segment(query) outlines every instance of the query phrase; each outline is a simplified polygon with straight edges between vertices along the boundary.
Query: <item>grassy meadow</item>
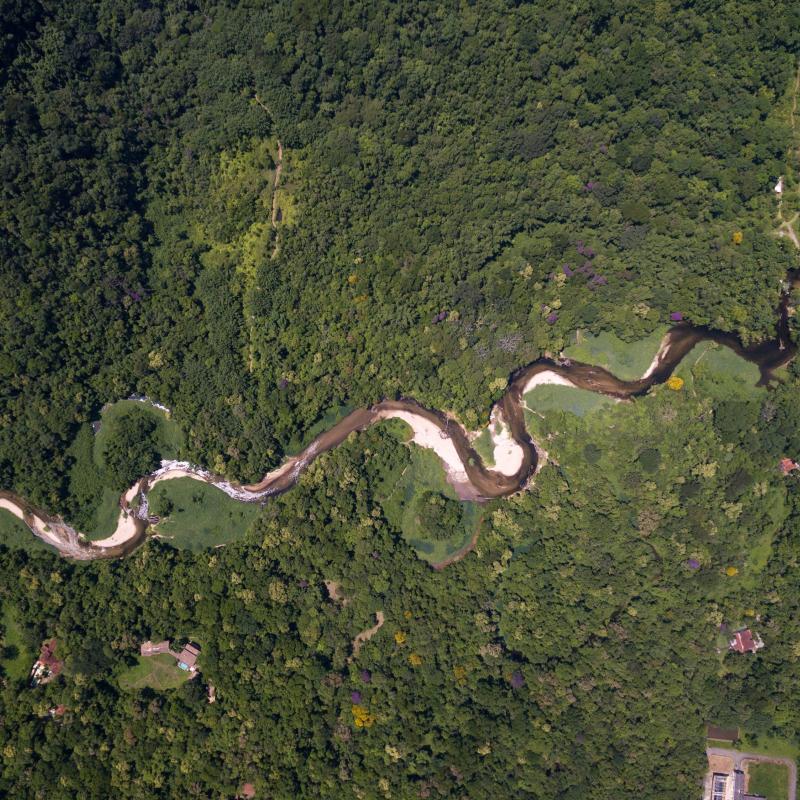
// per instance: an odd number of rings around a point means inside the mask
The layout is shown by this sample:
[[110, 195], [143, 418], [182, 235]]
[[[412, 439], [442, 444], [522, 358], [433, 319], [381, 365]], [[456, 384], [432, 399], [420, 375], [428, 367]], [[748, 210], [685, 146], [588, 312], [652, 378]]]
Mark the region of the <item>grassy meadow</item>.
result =
[[127, 691], [133, 691], [147, 687], [160, 691], [176, 688], [190, 679], [190, 673], [180, 669], [175, 658], [167, 653], [147, 657], [137, 656], [137, 664], [127, 669], [118, 676], [119, 687]]
[[242, 538], [251, 522], [258, 516], [260, 510], [258, 504], [249, 504], [232, 499], [213, 486], [188, 478], [180, 478], [159, 483], [150, 494], [150, 511], [161, 518], [153, 532], [175, 547], [198, 551], [237, 540]]

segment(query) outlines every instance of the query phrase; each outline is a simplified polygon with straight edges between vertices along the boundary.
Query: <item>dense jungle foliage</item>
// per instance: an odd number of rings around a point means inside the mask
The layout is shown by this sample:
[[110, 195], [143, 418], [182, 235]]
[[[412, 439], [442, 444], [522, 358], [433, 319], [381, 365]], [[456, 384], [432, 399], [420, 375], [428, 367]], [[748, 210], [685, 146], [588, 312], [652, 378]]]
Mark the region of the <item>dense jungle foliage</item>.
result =
[[[515, 368], [567, 346], [576, 329], [638, 342], [675, 315], [756, 341], [773, 336], [781, 280], [798, 259], [789, 239], [776, 237], [775, 181], [783, 174], [785, 217], [797, 210], [796, 82], [800, 5], [762, 0], [682, 4], [670, 0], [606, 2], [224, 2], [220, 0], [0, 0], [0, 485], [87, 527], [109, 499], [164, 456], [183, 456], [236, 480], [256, 480], [332, 411], [403, 394], [456, 413], [472, 429], [484, 422]], [[781, 456], [800, 458], [797, 364], [776, 389], [744, 391], [745, 376], [703, 385], [688, 363], [682, 392], [660, 387], [639, 401], [573, 413], [543, 410], [528, 421], [552, 456], [530, 492], [481, 506], [477, 548], [441, 573], [420, 560], [387, 510], [390, 483], [411, 468], [407, 449], [389, 429], [372, 429], [322, 457], [291, 493], [241, 516], [245, 537], [218, 549], [217, 507], [195, 488], [180, 506], [209, 516], [200, 552], [152, 540], [126, 560], [83, 564], [0, 544], [0, 798], [234, 798], [246, 783], [269, 798], [592, 798], [700, 796], [706, 721], [740, 726], [750, 739], [800, 752], [799, 478], [776, 469]], [[199, 643], [201, 675], [173, 689], [129, 688], [142, 640]], [[421, 490], [410, 513], [436, 540], [464, 522], [466, 510], [435, 488]], [[137, 392], [171, 407], [171, 422], [127, 411], [98, 439], [90, 427], [104, 405]], [[26, 669], [48, 637], [56, 637], [65, 670], [49, 684], [30, 688]], [[727, 652], [726, 633], [747, 623], [758, 629], [767, 646], [755, 658]], [[379, 610], [385, 621], [355, 654], [354, 638], [375, 625]], [[164, 492], [157, 509], [167, 515], [175, 502]]]
[[[296, 489], [267, 505], [242, 542], [195, 554], [152, 541], [123, 561], [70, 564], [52, 555], [0, 550], [0, 600], [21, 630], [17, 637], [31, 660], [42, 639], [55, 635], [65, 666], [61, 676], [45, 686], [28, 689], [26, 677], [10, 678], [0, 694], [0, 790], [9, 796], [82, 798], [231, 797], [247, 782], [264, 798], [308, 797], [609, 798], [638, 796], [644, 783], [657, 798], [700, 797], [706, 720], [739, 726], [758, 742], [774, 736], [796, 744], [800, 730], [797, 697], [800, 498], [797, 479], [780, 476], [775, 460], [788, 444], [798, 448], [799, 415], [791, 392], [761, 393], [751, 427], [736, 434], [709, 424], [709, 399], [662, 388], [647, 398], [581, 418], [555, 411], [545, 419], [554, 459], [538, 476], [534, 490], [488, 504], [478, 547], [469, 557], [439, 573], [420, 561], [387, 520], [373, 490], [405, 458], [403, 445], [382, 427], [353, 438], [315, 463]], [[121, 689], [142, 640], [191, 639], [201, 645], [201, 676], [171, 691]], [[729, 653], [725, 632], [743, 623], [757, 627], [767, 646], [756, 658]], [[386, 622], [352, 659], [356, 633], [372, 627], [379, 610]], [[636, 468], [637, 453], [658, 451], [662, 465], [645, 475]], [[337, 582], [339, 601], [331, 600], [323, 582]], [[47, 710], [64, 705], [64, 715], [53, 720]], [[215, 687], [216, 703], [207, 702], [207, 683]], [[592, 459], [583, 456], [587, 440], [594, 446]]]
[[[690, 319], [760, 339], [772, 333], [779, 281], [792, 257], [787, 242], [768, 235], [775, 204], [770, 187], [785, 168], [791, 134], [788, 111], [800, 20], [797, 5], [748, 2], [688, 8], [664, 2], [549, 4], [308, 3], [106, 2], [97, 4], [2, 1], [2, 216], [0, 481], [53, 508], [65, 508], [68, 444], [104, 403], [140, 390], [171, 407], [186, 429], [193, 459], [237, 478], [255, 479], [280, 458], [285, 443], [335, 405], [357, 405], [400, 393], [459, 412], [469, 425], [484, 418], [512, 370], [548, 351], [556, 353], [574, 328], [611, 329], [633, 341], [679, 310]], [[285, 153], [276, 202], [282, 221], [269, 225], [278, 139]]]

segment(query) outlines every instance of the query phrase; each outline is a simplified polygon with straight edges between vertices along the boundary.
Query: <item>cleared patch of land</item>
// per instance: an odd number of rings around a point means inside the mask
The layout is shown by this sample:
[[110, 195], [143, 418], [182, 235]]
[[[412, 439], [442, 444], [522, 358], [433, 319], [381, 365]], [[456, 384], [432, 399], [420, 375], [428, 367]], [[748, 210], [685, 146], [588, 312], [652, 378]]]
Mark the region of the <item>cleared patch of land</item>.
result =
[[555, 411], [569, 413], [583, 417], [590, 413], [614, 404], [614, 400], [604, 395], [580, 388], [553, 384], [547, 384], [538, 386], [524, 395], [524, 401], [528, 409], [526, 413], [526, 424], [533, 425], [532, 418], [550, 411]]
[[119, 493], [106, 487], [103, 491], [102, 500], [95, 510], [93, 530], [84, 532], [88, 539], [95, 540], [102, 539], [112, 535], [116, 529], [120, 512], [120, 507], [119, 503], [120, 499]]
[[746, 769], [749, 777], [748, 794], [760, 795], [772, 800], [788, 800], [788, 783], [789, 777], [787, 767], [782, 764], [760, 763], [750, 763]]
[[118, 680], [120, 687], [124, 690], [134, 690], [147, 687], [161, 691], [178, 687], [190, 678], [190, 674], [177, 666], [176, 659], [170, 654], [159, 654], [154, 656], [144, 657], [137, 657], [137, 664], [119, 675]]
[[641, 377], [647, 370], [659, 348], [662, 338], [668, 330], [667, 326], [662, 326], [647, 337], [635, 342], [624, 342], [612, 333], [604, 331], [596, 336], [579, 332], [576, 336], [576, 342], [564, 350], [564, 355], [577, 361], [603, 367], [619, 378], [625, 380], [634, 380]]
[[213, 486], [188, 478], [178, 478], [159, 483], [150, 495], [150, 511], [161, 518], [154, 531], [175, 547], [198, 551], [237, 540], [242, 538], [250, 524], [258, 515], [260, 510], [257, 504], [242, 503], [229, 497]]
[[486, 427], [472, 442], [472, 446], [481, 458], [484, 464], [488, 467], [494, 467], [494, 444], [489, 427]]
[[20, 548], [29, 551], [53, 550], [31, 532], [25, 524], [9, 511], [5, 509], [0, 509], [0, 543], [12, 548]]
[[699, 344], [686, 356], [676, 370], [675, 375], [684, 379], [687, 390], [707, 394], [717, 400], [744, 399], [756, 397], [763, 393], [765, 389], [755, 386], [761, 377], [758, 367], [738, 356], [728, 348], [706, 341]]
[[[34, 653], [25, 646], [21, 627], [17, 622], [11, 607], [7, 603], [3, 608], [2, 621], [3, 633], [0, 651], [0, 666], [7, 677], [13, 681], [26, 679], [30, 671], [35, 658]], [[28, 536], [33, 538], [29, 531]]]
[[768, 757], [785, 758], [789, 758], [796, 761], [800, 761], [800, 748], [792, 740], [774, 737], [762, 736], [755, 738], [750, 736], [745, 732], [737, 746], [740, 750], [764, 755]]

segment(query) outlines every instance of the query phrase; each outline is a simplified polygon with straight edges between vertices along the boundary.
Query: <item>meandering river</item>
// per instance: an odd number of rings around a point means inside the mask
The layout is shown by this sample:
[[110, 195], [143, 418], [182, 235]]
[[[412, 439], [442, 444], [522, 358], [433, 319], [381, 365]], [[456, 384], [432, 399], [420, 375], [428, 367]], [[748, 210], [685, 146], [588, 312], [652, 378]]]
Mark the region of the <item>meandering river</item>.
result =
[[36, 508], [12, 492], [0, 490], [0, 507], [14, 513], [36, 536], [56, 548], [62, 556], [82, 560], [120, 557], [133, 551], [144, 541], [149, 522], [148, 491], [159, 482], [185, 476], [211, 484], [241, 502], [262, 502], [295, 486], [301, 474], [319, 455], [341, 444], [353, 431], [362, 431], [384, 419], [401, 418], [414, 430], [414, 442], [433, 449], [443, 461], [449, 480], [461, 498], [479, 501], [510, 495], [525, 487], [540, 463], [536, 447], [525, 426], [523, 394], [540, 383], [564, 383], [624, 400], [646, 393], [652, 386], [666, 381], [683, 359], [701, 341], [715, 341], [760, 367], [760, 386], [770, 383], [776, 370], [795, 358], [796, 347], [789, 338], [789, 293], [800, 285], [800, 270], [790, 270], [780, 300], [775, 338], [746, 348], [735, 335], [680, 323], [666, 333], [654, 362], [642, 378], [624, 382], [600, 366], [542, 358], [512, 373], [506, 392], [491, 411], [495, 425], [505, 426], [506, 445], [509, 435], [516, 449], [512, 469], [486, 466], [472, 445], [470, 435], [457, 420], [438, 410], [426, 408], [410, 398], [386, 400], [368, 408], [357, 409], [314, 439], [301, 453], [290, 458], [256, 484], [240, 485], [186, 462], [164, 462], [158, 470], [136, 482], [120, 499], [120, 515], [115, 533], [106, 539], [92, 542], [61, 519]]

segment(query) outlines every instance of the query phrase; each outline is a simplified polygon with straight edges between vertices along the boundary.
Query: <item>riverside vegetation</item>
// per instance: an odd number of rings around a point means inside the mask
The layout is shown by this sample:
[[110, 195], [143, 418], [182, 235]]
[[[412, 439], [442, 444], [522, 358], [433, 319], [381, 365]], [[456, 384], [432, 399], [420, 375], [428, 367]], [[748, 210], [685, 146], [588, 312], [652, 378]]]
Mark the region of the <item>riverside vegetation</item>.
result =
[[[776, 177], [784, 174], [783, 217], [792, 218], [797, 160], [791, 111], [800, 29], [795, 5], [737, 1], [712, 9], [655, 4], [389, 4], [136, 2], [56, 4], [4, 2], [0, 70], [3, 104], [0, 317], [0, 484], [80, 524], [100, 523], [103, 495], [171, 450], [239, 481], [256, 480], [332, 409], [361, 406], [403, 393], [479, 427], [515, 368], [567, 346], [576, 328], [636, 342], [669, 323], [671, 313], [756, 341], [772, 337], [781, 278], [798, 262], [790, 240], [773, 237]], [[699, 795], [705, 721], [741, 725], [749, 737], [797, 748], [800, 718], [795, 672], [800, 651], [798, 479], [778, 473], [778, 458], [800, 455], [797, 364], [771, 389], [756, 388], [710, 345], [683, 362], [680, 388], [659, 387], [633, 403], [536, 408], [537, 389], [527, 396], [531, 427], [551, 455], [531, 491], [481, 505], [477, 549], [441, 574], [419, 559], [402, 535], [402, 523], [463, 526], [468, 512], [433, 483], [395, 498], [389, 483], [417, 469], [406, 445], [382, 425], [351, 438], [313, 464], [295, 489], [256, 512], [239, 542], [195, 552], [155, 540], [121, 561], [70, 563], [47, 551], [0, 547], [3, 687], [0, 696], [0, 795], [69, 798], [232, 797], [246, 781], [264, 798], [618, 798], [641, 792], [667, 800]], [[164, 691], [127, 686], [141, 640], [185, 637], [203, 642], [203, 676], [217, 687], [213, 705], [198, 679]], [[172, 407], [179, 437], [150, 416], [125, 414], [99, 456], [89, 426], [105, 403], [137, 390]], [[21, 661], [54, 635], [65, 670], [48, 685], [27, 689]], [[716, 650], [718, 629], [756, 620], [767, 647], [751, 660]], [[351, 661], [353, 638], [375, 624], [378, 609], [386, 621]], [[283, 153], [275, 227], [271, 224], [279, 143]], [[327, 596], [325, 580], [338, 582], [340, 602]]]

